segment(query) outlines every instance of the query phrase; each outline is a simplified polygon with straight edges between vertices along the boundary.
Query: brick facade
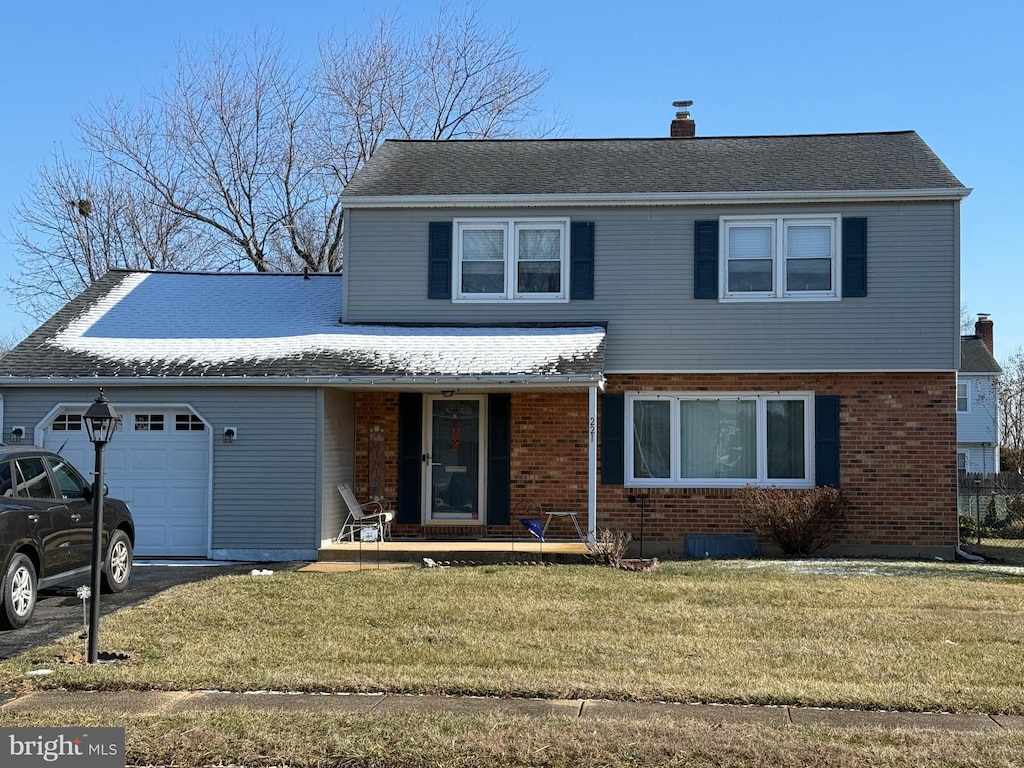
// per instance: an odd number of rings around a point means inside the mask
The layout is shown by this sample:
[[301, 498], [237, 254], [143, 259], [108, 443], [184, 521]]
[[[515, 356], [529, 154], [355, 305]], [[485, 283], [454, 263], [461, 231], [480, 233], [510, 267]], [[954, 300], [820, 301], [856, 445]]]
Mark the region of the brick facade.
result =
[[[837, 551], [853, 554], [950, 554], [957, 542], [955, 373], [931, 373], [610, 375], [606, 391], [610, 393], [639, 390], [732, 392], [803, 391], [840, 396], [841, 485], [853, 504]], [[515, 392], [512, 397], [512, 526], [452, 527], [395, 526], [395, 535], [461, 538], [520, 536], [524, 532], [516, 518], [535, 515], [535, 507], [578, 510], [582, 525], [587, 507], [587, 449], [588, 393]], [[730, 489], [650, 488], [644, 507], [644, 540], [656, 549], [679, 554], [686, 533], [732, 533], [744, 531]], [[364, 392], [356, 400], [356, 491], [362, 497], [367, 491], [369, 429], [376, 425], [385, 433], [384, 493], [392, 500], [397, 495], [397, 394]], [[640, 528], [640, 508], [628, 498], [641, 490], [598, 484], [597, 527], [629, 531], [637, 538]], [[575, 534], [566, 520], [554, 520], [548, 535], [569, 538]]]

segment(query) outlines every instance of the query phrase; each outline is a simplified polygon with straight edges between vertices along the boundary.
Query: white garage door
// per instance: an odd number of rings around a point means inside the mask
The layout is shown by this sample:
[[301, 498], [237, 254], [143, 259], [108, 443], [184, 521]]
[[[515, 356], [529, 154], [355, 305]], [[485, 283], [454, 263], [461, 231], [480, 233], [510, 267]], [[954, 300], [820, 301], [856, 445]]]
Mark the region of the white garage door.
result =
[[[136, 554], [142, 556], [206, 556], [208, 552], [210, 489], [210, 428], [187, 408], [134, 408], [117, 406], [124, 421], [105, 450], [105, 480], [111, 496], [126, 500], [132, 511], [136, 528]], [[89, 478], [95, 464], [95, 452], [82, 423], [83, 408], [58, 413], [46, 427], [44, 444], [49, 450], [58, 451]]]

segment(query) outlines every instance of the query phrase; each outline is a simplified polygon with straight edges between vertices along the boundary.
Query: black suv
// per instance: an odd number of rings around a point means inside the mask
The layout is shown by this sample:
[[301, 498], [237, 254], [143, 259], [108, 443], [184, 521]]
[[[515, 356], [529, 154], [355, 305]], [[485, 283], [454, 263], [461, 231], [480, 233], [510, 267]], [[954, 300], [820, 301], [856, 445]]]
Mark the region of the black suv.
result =
[[[66, 582], [82, 575], [88, 576], [92, 562], [93, 488], [63, 457], [35, 446], [0, 446], [0, 586], [0, 627], [15, 629], [25, 626], [34, 612], [38, 589]], [[104, 548], [103, 585], [106, 590], [120, 593], [126, 586], [132, 569], [135, 529], [128, 505], [117, 499], [103, 498], [103, 544]]]

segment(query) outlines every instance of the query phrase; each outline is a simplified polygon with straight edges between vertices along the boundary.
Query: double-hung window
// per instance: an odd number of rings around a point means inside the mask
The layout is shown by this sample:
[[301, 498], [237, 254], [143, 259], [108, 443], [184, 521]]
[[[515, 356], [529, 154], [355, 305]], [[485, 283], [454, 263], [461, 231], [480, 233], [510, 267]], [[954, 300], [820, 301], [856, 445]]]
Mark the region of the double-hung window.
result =
[[970, 382], [966, 380], [961, 380], [957, 382], [957, 403], [956, 408], [958, 413], [970, 413]]
[[722, 268], [724, 276], [721, 298], [727, 300], [763, 300], [772, 299], [813, 300], [839, 297], [839, 217], [832, 215], [806, 215], [789, 217], [760, 216], [754, 217], [725, 217], [721, 218]]
[[464, 219], [455, 221], [454, 297], [460, 301], [564, 301], [568, 299], [568, 219]]
[[739, 487], [747, 484], [774, 485], [782, 487], [811, 487], [813, 475], [813, 394], [800, 392], [763, 394], [757, 393], [688, 393], [680, 394], [637, 392], [627, 397], [627, 484], [637, 486], [676, 487]]

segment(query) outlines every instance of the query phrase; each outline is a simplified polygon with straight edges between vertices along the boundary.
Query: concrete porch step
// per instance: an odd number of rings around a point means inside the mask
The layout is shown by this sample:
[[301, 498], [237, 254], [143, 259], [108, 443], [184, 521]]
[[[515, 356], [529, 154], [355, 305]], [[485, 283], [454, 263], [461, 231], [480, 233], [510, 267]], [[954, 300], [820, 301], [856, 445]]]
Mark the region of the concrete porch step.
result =
[[522, 562], [577, 563], [586, 562], [587, 547], [579, 541], [513, 541], [509, 540], [465, 541], [394, 540], [381, 542], [349, 542], [325, 544], [318, 551], [318, 562], [358, 562], [421, 563], [424, 558], [429, 558], [440, 564], [451, 562], [485, 564]]

